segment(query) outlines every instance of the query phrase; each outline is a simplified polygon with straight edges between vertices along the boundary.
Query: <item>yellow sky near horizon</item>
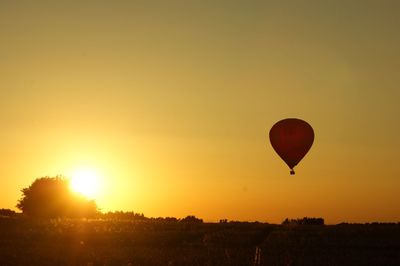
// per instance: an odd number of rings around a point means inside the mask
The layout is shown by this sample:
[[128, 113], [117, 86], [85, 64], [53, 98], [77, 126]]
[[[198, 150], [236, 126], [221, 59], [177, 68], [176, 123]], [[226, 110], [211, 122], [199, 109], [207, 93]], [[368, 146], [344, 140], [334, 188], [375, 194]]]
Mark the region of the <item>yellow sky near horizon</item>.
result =
[[[339, 222], [400, 221], [400, 175], [398, 154], [400, 129], [399, 84], [400, 36], [398, 32], [400, 3], [393, 1], [297, 1], [277, 3], [270, 1], [145, 1], [0, 1], [0, 161], [0, 208], [13, 208], [21, 194], [19, 190], [41, 176], [69, 175], [75, 168], [86, 167], [95, 169], [102, 177], [103, 189], [96, 201], [103, 210], [132, 210], [150, 216], [169, 216], [182, 217], [193, 214], [208, 221], [216, 221], [220, 219], [280, 222], [286, 217], [293, 218], [308, 216], [324, 217], [329, 224]], [[296, 117], [306, 120], [313, 126], [316, 137], [310, 152], [296, 168], [296, 176], [290, 176], [288, 168], [273, 151], [268, 139], [268, 131], [275, 122], [286, 117]]]

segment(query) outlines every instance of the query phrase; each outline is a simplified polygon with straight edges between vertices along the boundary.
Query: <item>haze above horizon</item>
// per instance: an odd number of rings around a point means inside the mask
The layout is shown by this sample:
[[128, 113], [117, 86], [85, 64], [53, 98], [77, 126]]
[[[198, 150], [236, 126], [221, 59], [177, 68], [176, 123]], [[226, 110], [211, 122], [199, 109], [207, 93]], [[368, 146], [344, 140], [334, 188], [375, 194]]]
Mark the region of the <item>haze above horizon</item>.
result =
[[[343, 222], [400, 221], [400, 175], [398, 154], [400, 130], [399, 86], [400, 36], [398, 32], [400, 3], [395, 1], [299, 1], [275, 3], [271, 1], [64, 1], [0, 1], [0, 8], [0, 121], [1, 125], [0, 138], [0, 208], [14, 208], [21, 195], [20, 189], [29, 186], [35, 178], [62, 174], [68, 176], [78, 169], [93, 168], [101, 177], [102, 191], [95, 199], [103, 210], [131, 210], [151, 217], [164, 216], [184, 217], [191, 214], [211, 222], [221, 219], [259, 221], [279, 223], [286, 217], [323, 217], [327, 223]], [[295, 176], [290, 176], [288, 168], [275, 153], [268, 140], [268, 131], [276, 121], [289, 117], [301, 118], [310, 123], [315, 130], [315, 142], [310, 151], [297, 167]]]

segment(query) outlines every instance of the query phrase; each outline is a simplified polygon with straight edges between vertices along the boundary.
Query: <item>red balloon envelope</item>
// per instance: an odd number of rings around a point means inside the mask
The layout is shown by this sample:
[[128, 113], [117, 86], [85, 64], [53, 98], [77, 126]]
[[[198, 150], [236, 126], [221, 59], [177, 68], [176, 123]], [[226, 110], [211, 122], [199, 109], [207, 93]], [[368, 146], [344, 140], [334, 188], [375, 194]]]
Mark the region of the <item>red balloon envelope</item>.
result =
[[279, 156], [284, 160], [291, 170], [290, 174], [294, 174], [294, 168], [308, 152], [312, 145], [314, 140], [314, 132], [311, 126], [306, 122], [302, 120], [294, 118], [289, 118], [277, 122], [271, 129], [269, 133], [270, 142], [272, 146]]

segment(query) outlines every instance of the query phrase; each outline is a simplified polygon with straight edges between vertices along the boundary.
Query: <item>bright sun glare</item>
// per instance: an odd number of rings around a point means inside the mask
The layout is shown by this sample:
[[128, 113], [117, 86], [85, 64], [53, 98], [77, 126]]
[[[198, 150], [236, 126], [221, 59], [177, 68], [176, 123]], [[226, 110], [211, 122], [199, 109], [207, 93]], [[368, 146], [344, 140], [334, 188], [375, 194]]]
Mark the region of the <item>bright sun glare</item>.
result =
[[97, 196], [98, 190], [99, 192], [99, 180], [98, 176], [94, 170], [90, 169], [82, 169], [75, 171], [72, 175], [70, 181], [70, 185], [71, 189], [75, 192], [83, 195], [84, 196], [92, 199]]

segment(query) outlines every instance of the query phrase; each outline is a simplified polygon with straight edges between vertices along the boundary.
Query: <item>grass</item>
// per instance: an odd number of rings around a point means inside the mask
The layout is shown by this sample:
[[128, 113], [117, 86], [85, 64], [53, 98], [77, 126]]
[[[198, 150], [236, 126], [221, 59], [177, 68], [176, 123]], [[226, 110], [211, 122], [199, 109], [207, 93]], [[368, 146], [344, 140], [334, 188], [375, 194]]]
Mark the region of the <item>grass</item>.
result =
[[373, 225], [297, 226], [286, 226], [257, 223], [191, 223], [156, 221], [106, 220], [32, 220], [21, 218], [0, 218], [0, 265], [149, 265], [254, 265], [256, 248], [260, 248], [260, 265], [400, 265], [400, 224]]

